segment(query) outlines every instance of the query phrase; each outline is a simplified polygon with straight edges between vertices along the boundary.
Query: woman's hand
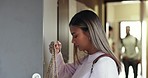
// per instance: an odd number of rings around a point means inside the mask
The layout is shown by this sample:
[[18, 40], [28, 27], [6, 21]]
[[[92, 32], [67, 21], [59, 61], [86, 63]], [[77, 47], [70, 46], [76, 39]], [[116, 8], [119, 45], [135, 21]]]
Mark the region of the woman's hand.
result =
[[51, 53], [52, 53], [54, 50], [57, 55], [61, 50], [62, 46], [61, 42], [57, 41], [56, 42], [52, 41], [49, 46], [49, 49]]
[[62, 45], [61, 42], [58, 41], [54, 43], [56, 44], [54, 45], [55, 47], [55, 52], [57, 53], [61, 52]]

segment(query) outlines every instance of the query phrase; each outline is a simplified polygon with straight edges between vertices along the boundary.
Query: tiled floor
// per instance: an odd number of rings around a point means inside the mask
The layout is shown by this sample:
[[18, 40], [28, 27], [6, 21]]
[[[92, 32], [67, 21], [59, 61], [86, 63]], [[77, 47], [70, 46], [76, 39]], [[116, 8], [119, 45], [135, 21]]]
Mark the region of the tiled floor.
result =
[[[131, 66], [129, 68], [129, 74], [128, 78], [134, 78], [133, 70]], [[121, 72], [119, 76], [119, 78], [125, 78], [125, 76], [124, 67], [122, 63], [122, 67], [123, 67]], [[138, 77], [136, 78], [142, 78], [141, 75], [141, 64], [139, 64], [138, 67]]]

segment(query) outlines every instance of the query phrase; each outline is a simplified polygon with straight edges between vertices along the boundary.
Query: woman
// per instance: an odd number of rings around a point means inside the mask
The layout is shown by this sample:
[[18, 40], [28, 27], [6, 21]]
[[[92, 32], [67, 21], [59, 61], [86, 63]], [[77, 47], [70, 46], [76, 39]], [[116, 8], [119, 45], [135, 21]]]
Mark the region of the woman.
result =
[[[71, 20], [69, 26], [70, 26], [70, 30], [73, 37], [72, 40], [72, 42], [76, 48], [77, 47], [80, 51], [83, 51], [87, 53], [89, 55], [81, 59], [79, 59], [73, 63], [71, 64], [66, 64], [64, 63], [62, 55], [60, 51], [61, 47], [61, 43], [59, 41], [55, 43], [56, 55], [57, 59], [58, 71], [59, 78], [118, 78], [118, 75], [120, 71], [120, 67], [121, 67], [120, 63], [114, 55], [109, 46], [105, 33], [103, 29], [100, 21], [98, 16], [93, 12], [88, 10], [84, 10], [80, 12], [74, 15], [74, 16]], [[77, 52], [75, 52], [76, 57], [77, 56]]]

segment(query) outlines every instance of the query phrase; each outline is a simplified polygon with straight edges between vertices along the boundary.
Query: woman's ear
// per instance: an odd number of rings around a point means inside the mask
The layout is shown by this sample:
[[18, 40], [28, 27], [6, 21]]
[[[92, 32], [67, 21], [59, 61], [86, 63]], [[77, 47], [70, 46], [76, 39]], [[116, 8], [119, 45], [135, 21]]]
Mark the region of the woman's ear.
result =
[[89, 32], [85, 32], [85, 33], [89, 40], [91, 40], [91, 38]]

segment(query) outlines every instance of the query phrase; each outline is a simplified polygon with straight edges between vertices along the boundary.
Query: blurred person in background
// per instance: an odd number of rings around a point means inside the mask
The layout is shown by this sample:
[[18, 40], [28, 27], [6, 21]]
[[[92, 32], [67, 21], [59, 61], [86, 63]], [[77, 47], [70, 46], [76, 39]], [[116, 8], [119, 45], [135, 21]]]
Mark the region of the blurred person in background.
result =
[[113, 39], [113, 27], [109, 26], [109, 27], [108, 40], [110, 46], [112, 51], [114, 52], [115, 50], [115, 43]]
[[[129, 68], [129, 66], [132, 66], [134, 74], [134, 78], [137, 78], [138, 72], [138, 65], [141, 61], [141, 55], [139, 51], [141, 50], [136, 50], [136, 48], [139, 49], [141, 48], [138, 46], [139, 41], [138, 43], [138, 39], [130, 34], [130, 26], [126, 26], [126, 34], [125, 39], [124, 37], [121, 41], [122, 47], [121, 45], [122, 49], [121, 50], [122, 54], [121, 52], [122, 61], [124, 65], [126, 78], [128, 78]], [[124, 48], [124, 53], [123, 50], [123, 46]]]

